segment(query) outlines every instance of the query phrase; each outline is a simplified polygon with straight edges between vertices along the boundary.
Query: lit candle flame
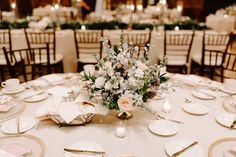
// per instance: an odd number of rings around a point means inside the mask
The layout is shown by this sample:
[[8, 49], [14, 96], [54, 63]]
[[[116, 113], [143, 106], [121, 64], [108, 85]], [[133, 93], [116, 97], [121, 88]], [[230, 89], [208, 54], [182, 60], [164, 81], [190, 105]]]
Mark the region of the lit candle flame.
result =
[[181, 6], [177, 6], [177, 11], [180, 12], [182, 11], [183, 7]]
[[168, 100], [166, 100], [163, 106], [163, 112], [165, 113], [169, 113], [171, 110], [171, 106]]
[[16, 8], [16, 4], [14, 3], [11, 4], [12, 9], [15, 9]]
[[130, 6], [130, 10], [133, 11], [134, 11], [135, 7], [133, 4], [131, 5]]
[[142, 5], [138, 5], [137, 7], [138, 11], [142, 11], [143, 7]]
[[179, 27], [177, 26], [176, 25], [174, 29], [177, 31], [179, 31]]
[[59, 8], [59, 4], [55, 4], [54, 7], [57, 11]]
[[167, 1], [166, 3], [166, 0], [160, 0], [159, 3], [165, 5], [166, 5]]
[[85, 30], [86, 29], [85, 25], [82, 25], [81, 28], [81, 30]]

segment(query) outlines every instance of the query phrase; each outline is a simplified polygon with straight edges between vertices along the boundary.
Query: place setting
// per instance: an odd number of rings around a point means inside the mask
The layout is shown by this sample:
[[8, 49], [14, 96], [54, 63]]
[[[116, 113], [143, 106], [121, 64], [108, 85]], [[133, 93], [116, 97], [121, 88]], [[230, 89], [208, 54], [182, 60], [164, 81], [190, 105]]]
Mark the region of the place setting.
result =
[[222, 138], [215, 141], [211, 144], [208, 150], [208, 156], [211, 157], [219, 156], [226, 157], [235, 157], [236, 153], [236, 144], [235, 146], [236, 138], [234, 137], [224, 137], [226, 138]]
[[35, 136], [26, 134], [16, 134], [18, 135], [14, 135], [4, 136], [0, 137], [0, 156], [3, 157], [44, 157], [45, 150], [45, 146], [43, 141], [39, 138]]
[[236, 95], [232, 95], [234, 96], [230, 96], [223, 99], [222, 104], [224, 108], [227, 112], [236, 114]]
[[208, 114], [209, 110], [209, 106], [206, 105], [202, 103], [192, 102], [193, 101], [187, 98], [185, 98], [185, 102], [182, 107], [185, 112], [193, 115], [204, 115]]
[[23, 102], [22, 101], [8, 95], [3, 95], [1, 96], [0, 97], [0, 121], [4, 121], [15, 117], [22, 113], [25, 108], [25, 106]]
[[217, 98], [216, 94], [215, 92], [210, 90], [206, 88], [196, 88], [192, 91], [192, 95], [195, 97], [199, 99], [206, 100], [213, 100]]
[[105, 151], [103, 147], [99, 144], [92, 141], [82, 141], [71, 145], [64, 148], [64, 157], [105, 157], [106, 152]]
[[0, 130], [5, 134], [21, 134], [26, 132], [34, 128], [37, 124], [37, 123], [36, 119], [35, 119], [31, 117], [16, 117], [18, 118], [14, 118], [7, 121], [2, 124]]
[[204, 157], [204, 153], [203, 149], [199, 143], [200, 142], [196, 141], [185, 139], [175, 139], [170, 141], [165, 144], [165, 150], [168, 157], [178, 157]]
[[223, 92], [224, 92], [229, 95], [235, 95], [236, 93], [236, 80], [234, 79], [225, 79], [224, 84], [218, 89]]
[[38, 102], [44, 100], [48, 98], [49, 94], [43, 90], [38, 90], [34, 91], [33, 89], [33, 91], [29, 90], [29, 91], [24, 92], [24, 94], [22, 94], [18, 97], [25, 102], [31, 103]]
[[178, 133], [181, 124], [185, 124], [184, 123], [178, 120], [173, 119], [166, 116], [171, 112], [171, 105], [169, 101], [170, 100], [165, 100], [162, 106], [161, 113], [163, 114], [158, 114], [157, 112], [152, 109], [148, 108], [146, 108], [146, 111], [150, 112], [153, 115], [154, 119], [148, 125], [149, 130], [153, 133], [160, 136], [172, 136]]
[[236, 129], [236, 115], [231, 113], [222, 113], [218, 115], [215, 117], [215, 118], [218, 123], [223, 126], [231, 129]]
[[19, 79], [18, 79], [12, 78], [14, 79], [9, 79], [4, 82], [1, 83], [2, 88], [3, 87], [1, 91], [3, 94], [16, 94], [21, 92], [25, 90], [25, 88], [22, 84], [21, 86]]

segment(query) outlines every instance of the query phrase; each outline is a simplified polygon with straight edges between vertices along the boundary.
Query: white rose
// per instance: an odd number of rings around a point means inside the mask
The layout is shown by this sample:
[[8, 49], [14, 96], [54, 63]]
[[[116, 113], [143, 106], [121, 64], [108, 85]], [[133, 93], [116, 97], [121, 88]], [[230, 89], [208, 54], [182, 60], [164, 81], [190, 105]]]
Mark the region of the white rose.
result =
[[105, 78], [103, 77], [98, 77], [95, 81], [95, 87], [98, 88], [102, 88], [104, 86], [105, 82]]
[[88, 75], [89, 75], [93, 76], [95, 72], [95, 66], [90, 64], [86, 65], [84, 65], [83, 70], [84, 68], [84, 72]]
[[105, 89], [108, 90], [112, 90], [112, 84], [109, 82], [108, 81], [105, 85]]
[[136, 63], [139, 69], [144, 70], [148, 70], [148, 66], [147, 66], [141, 62], [139, 61], [136, 62]]

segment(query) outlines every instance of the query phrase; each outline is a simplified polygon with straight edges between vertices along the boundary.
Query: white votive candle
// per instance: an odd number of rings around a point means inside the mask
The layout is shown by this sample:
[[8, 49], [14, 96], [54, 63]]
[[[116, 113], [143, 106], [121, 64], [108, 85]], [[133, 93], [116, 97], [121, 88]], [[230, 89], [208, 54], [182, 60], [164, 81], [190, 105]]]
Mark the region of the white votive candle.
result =
[[167, 99], [163, 105], [163, 109], [162, 109], [164, 113], [170, 113], [171, 109], [171, 106], [168, 100]]
[[117, 137], [122, 138], [126, 136], [126, 131], [124, 127], [117, 127], [115, 133], [115, 134]]

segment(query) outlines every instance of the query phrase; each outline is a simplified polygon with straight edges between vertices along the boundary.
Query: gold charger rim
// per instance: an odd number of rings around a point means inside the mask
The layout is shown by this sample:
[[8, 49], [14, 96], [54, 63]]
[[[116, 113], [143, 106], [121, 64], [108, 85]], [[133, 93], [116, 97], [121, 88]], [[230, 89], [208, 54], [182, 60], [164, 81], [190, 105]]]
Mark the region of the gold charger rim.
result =
[[224, 142], [235, 141], [236, 141], [236, 137], [225, 137], [227, 138], [222, 138], [215, 141], [209, 146], [208, 153], [208, 157], [213, 157], [213, 150], [215, 147], [216, 146]]
[[[20, 110], [13, 115], [11, 115], [5, 118], [0, 118], [0, 122], [3, 122], [14, 118], [21, 114], [25, 109], [25, 103], [22, 101], [18, 99], [15, 99], [20, 102], [20, 104], [22, 107]], [[4, 114], [4, 113], [3, 112], [3, 114]]]
[[41, 151], [38, 157], [44, 157], [45, 151], [45, 146], [44, 142], [40, 138], [33, 135], [27, 134], [17, 134], [15, 135], [9, 135], [0, 137], [0, 141], [2, 139], [15, 138], [19, 137], [23, 137], [31, 139], [35, 141], [40, 145], [41, 149]]

